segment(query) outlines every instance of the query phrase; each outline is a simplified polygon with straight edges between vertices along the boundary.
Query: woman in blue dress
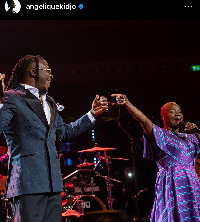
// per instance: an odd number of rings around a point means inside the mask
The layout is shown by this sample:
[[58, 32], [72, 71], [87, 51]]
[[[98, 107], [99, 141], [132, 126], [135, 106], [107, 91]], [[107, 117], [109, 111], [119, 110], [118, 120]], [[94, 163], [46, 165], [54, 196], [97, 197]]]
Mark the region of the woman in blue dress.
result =
[[200, 151], [199, 143], [200, 139], [200, 134], [196, 133], [194, 129], [197, 128], [196, 124], [188, 122], [185, 123], [184, 127], [185, 133], [179, 133], [179, 129], [183, 120], [183, 115], [180, 106], [174, 102], [169, 102], [162, 106], [161, 111], [161, 117], [165, 128], [161, 128], [154, 124], [138, 109], [127, 99], [126, 95], [120, 94], [112, 94], [111, 97], [115, 96], [118, 104], [125, 106], [136, 120], [140, 123], [144, 130], [144, 148], [143, 157], [156, 161], [159, 170], [157, 176], [155, 187], [155, 196], [154, 203], [151, 215], [151, 222], [200, 222], [200, 184], [195, 168], [196, 158]]

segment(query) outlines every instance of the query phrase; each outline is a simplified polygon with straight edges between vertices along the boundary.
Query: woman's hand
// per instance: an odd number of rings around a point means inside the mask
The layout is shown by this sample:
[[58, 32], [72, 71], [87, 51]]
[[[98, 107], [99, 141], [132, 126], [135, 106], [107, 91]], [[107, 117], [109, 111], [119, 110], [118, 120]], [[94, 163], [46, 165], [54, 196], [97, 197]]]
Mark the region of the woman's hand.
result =
[[184, 130], [189, 133], [199, 134], [198, 133], [197, 131], [196, 133], [194, 129], [198, 129], [197, 125], [194, 123], [187, 122], [186, 121]]
[[127, 99], [126, 95], [122, 94], [112, 94], [111, 97], [116, 97], [116, 101], [118, 105], [125, 105], [128, 101], [128, 97]]

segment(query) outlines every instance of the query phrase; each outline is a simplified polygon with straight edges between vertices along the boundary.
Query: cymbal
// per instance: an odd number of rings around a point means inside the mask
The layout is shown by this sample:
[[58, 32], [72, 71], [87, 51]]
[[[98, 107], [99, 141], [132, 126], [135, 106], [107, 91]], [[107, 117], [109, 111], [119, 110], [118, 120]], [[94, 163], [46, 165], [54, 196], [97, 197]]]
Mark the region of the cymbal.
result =
[[109, 159], [121, 160], [125, 161], [129, 161], [129, 159], [123, 158], [116, 158], [112, 157]]
[[95, 150], [91, 149], [86, 149], [84, 150], [78, 151], [78, 153], [89, 152], [97, 152]]
[[0, 146], [0, 154], [1, 152], [5, 152], [9, 149], [6, 147]]
[[76, 166], [77, 167], [85, 167], [94, 165], [96, 163], [83, 163]]
[[84, 150], [78, 151], [78, 153], [87, 152], [92, 152], [107, 151], [115, 150], [118, 148], [112, 148], [98, 147], [94, 147], [90, 149], [86, 149]]
[[108, 151], [115, 150], [118, 148], [112, 148], [98, 147], [93, 147], [92, 150], [94, 150], [98, 152], [99, 151]]
[[68, 209], [68, 210], [62, 213], [62, 217], [70, 217], [75, 216], [76, 217], [80, 217], [80, 215], [77, 211]]

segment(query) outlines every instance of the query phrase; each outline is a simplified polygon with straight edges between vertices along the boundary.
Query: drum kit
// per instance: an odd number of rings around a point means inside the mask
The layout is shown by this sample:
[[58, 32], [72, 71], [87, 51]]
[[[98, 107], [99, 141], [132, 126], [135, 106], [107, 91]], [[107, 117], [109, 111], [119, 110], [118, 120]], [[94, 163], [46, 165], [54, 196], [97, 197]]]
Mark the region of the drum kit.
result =
[[[77, 168], [79, 168], [72, 173], [63, 178], [63, 183], [64, 191], [61, 193], [62, 197], [62, 216], [63, 222], [75, 222], [80, 221], [80, 217], [86, 213], [91, 211], [100, 210], [104, 211], [109, 210], [113, 210], [113, 203], [114, 199], [112, 197], [112, 186], [111, 181], [122, 183], [121, 181], [111, 178], [111, 160], [114, 159], [128, 161], [129, 159], [122, 158], [118, 158], [110, 157], [106, 152], [116, 150], [116, 148], [106, 148], [95, 146], [94, 148], [78, 151], [79, 154], [84, 153], [88, 155], [88, 153], [97, 153], [96, 156], [99, 159], [97, 163], [89, 163], [86, 158], [83, 163], [76, 165]], [[10, 201], [5, 197], [7, 173], [7, 165], [6, 165], [8, 158], [7, 148], [0, 146], [0, 154], [1, 152], [0, 161], [0, 222], [11, 222], [13, 221]], [[97, 192], [101, 192], [100, 188], [97, 181], [97, 178], [103, 178], [107, 189], [107, 209], [105, 204], [96, 196]], [[102, 160], [106, 164], [107, 168], [106, 176], [102, 175], [98, 172], [97, 173], [97, 168]], [[93, 169], [89, 169], [89, 167], [93, 167]]]
[[[78, 153], [86, 153], [88, 156], [88, 153], [97, 153], [96, 157], [100, 160], [96, 163], [91, 163], [86, 160], [75, 167], [81, 168], [77, 170], [63, 178], [64, 190], [62, 194], [62, 209], [63, 211], [62, 216], [64, 222], [73, 221], [73, 220], [77, 221], [77, 218], [89, 211], [100, 210], [107, 210], [106, 206], [100, 199], [96, 197], [95, 192], [100, 191], [100, 189], [96, 182], [97, 177], [105, 179], [107, 191], [107, 202], [108, 210], [113, 210], [113, 203], [114, 199], [112, 197], [112, 186], [111, 181], [115, 181], [120, 183], [122, 182], [111, 178], [111, 160], [115, 159], [127, 161], [130, 159], [120, 158], [113, 158], [107, 155], [107, 151], [117, 150], [115, 148], [111, 148], [101, 147], [95, 146], [95, 147], [78, 151]], [[99, 166], [102, 159], [107, 166], [107, 171], [106, 176], [101, 175], [96, 169], [97, 169], [98, 164]], [[87, 169], [93, 166], [93, 169]], [[103, 152], [103, 155], [100, 153]], [[90, 195], [87, 194], [90, 193]]]

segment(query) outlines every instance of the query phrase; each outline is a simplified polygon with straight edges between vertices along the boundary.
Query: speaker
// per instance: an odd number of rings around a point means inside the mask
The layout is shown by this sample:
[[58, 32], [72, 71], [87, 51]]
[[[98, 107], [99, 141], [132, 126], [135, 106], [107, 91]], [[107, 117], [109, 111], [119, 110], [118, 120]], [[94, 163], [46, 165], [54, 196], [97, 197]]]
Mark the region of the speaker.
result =
[[102, 211], [91, 211], [86, 213], [82, 219], [81, 222], [129, 222], [129, 219], [126, 213], [122, 211], [118, 210], [110, 210], [104, 211], [100, 210]]

